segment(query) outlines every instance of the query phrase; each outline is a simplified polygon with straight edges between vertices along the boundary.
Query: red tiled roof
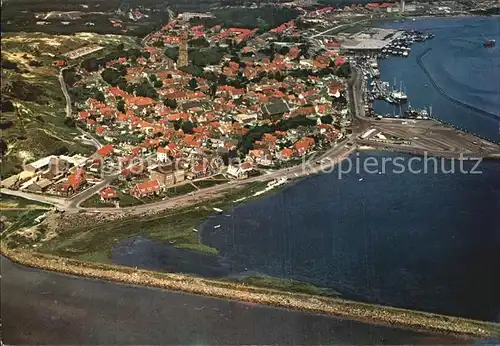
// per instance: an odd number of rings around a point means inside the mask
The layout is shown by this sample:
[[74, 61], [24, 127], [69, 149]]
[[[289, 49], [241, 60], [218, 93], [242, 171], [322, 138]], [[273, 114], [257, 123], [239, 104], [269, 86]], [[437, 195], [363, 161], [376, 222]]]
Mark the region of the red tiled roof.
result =
[[137, 191], [141, 194], [145, 194], [158, 191], [160, 187], [158, 180], [152, 180], [145, 182], [136, 184], [132, 189], [131, 192], [133, 191]]
[[108, 87], [108, 92], [112, 94], [114, 96], [122, 96], [122, 97], [126, 95], [127, 93], [119, 88], [120, 87], [110, 87], [109, 89]]
[[343, 57], [337, 57], [334, 62], [335, 66], [339, 66], [344, 64], [346, 61], [347, 60]]
[[286, 148], [281, 151], [281, 156], [288, 158], [291, 158], [293, 155], [293, 150], [289, 148]]
[[67, 185], [73, 189], [74, 191], [78, 190], [80, 186], [83, 182], [85, 180], [84, 173], [85, 173], [82, 169], [78, 170], [74, 173], [69, 176], [67, 181]]
[[158, 147], [157, 149], [157, 153], [159, 153], [168, 154], [170, 151], [171, 150], [167, 147]]
[[118, 198], [118, 194], [117, 191], [109, 187], [108, 187], [101, 191], [100, 195], [103, 199], [107, 199]]
[[108, 144], [102, 147], [103, 148], [98, 149], [96, 153], [100, 156], [103, 157], [109, 156], [112, 152], [113, 150], [113, 146], [110, 144]]
[[80, 112], [79, 114], [79, 118], [82, 119], [87, 119], [90, 115], [90, 113], [88, 112]]
[[100, 135], [101, 134], [105, 131], [105, 128], [102, 126], [97, 126], [95, 132], [96, 130], [96, 133]]

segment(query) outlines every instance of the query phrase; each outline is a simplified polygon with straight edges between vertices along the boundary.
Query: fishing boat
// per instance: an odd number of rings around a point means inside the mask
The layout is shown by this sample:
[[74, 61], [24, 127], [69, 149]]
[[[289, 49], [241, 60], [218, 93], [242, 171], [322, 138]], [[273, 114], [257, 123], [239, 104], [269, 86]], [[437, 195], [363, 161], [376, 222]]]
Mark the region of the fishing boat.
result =
[[403, 86], [401, 81], [400, 83], [400, 87], [398, 91], [394, 86], [394, 88], [390, 95], [391, 98], [400, 103], [408, 101], [407, 100], [407, 96], [405, 92], [403, 90]]
[[484, 41], [483, 45], [486, 47], [494, 47], [496, 44], [496, 40], [492, 39], [487, 39], [489, 40]]

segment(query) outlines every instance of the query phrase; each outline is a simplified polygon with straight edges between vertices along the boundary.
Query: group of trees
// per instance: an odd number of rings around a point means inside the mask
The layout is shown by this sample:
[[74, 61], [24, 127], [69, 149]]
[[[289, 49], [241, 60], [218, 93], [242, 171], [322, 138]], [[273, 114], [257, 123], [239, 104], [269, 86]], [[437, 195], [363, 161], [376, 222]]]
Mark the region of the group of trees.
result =
[[173, 122], [174, 128], [176, 130], [182, 129], [183, 132], [187, 134], [193, 134], [194, 132], [193, 130], [196, 126], [197, 125], [191, 122], [192, 121], [184, 120], [178, 120]]
[[257, 126], [249, 130], [249, 132], [243, 136], [238, 146], [238, 150], [246, 154], [253, 148], [253, 144], [256, 140], [260, 140], [265, 133], [272, 133], [276, 131], [287, 131], [291, 129], [297, 128], [300, 126], [314, 126], [317, 122], [304, 116], [299, 116], [293, 118], [280, 120], [277, 124], [269, 125], [265, 125]]
[[69, 90], [72, 99], [77, 103], [81, 103], [85, 102], [88, 98], [93, 98], [99, 100], [100, 102], [104, 102], [105, 100], [105, 95], [99, 90], [95, 87], [93, 87], [89, 89], [83, 87], [77, 86], [79, 87], [74, 87]]
[[236, 27], [253, 29], [258, 28], [263, 31], [269, 30], [297, 17], [299, 13], [296, 9], [273, 6], [265, 6], [256, 8], [240, 7], [231, 7], [213, 11], [216, 18], [201, 18], [196, 20], [194, 24], [202, 24], [206, 27], [212, 27], [215, 25], [220, 24], [226, 27]]
[[127, 80], [123, 77], [127, 74], [126, 67], [123, 65], [118, 65], [120, 66], [116, 69], [112, 68], [108, 68], [104, 69], [101, 73], [101, 77], [102, 77], [104, 81], [113, 86], [118, 86], [123, 90], [125, 89], [127, 85]]
[[145, 97], [149, 97], [153, 99], [158, 99], [158, 93], [156, 89], [147, 79], [143, 79], [140, 83], [133, 85], [135, 86], [134, 90], [136, 96]]
[[178, 105], [177, 101], [174, 99], [170, 99], [168, 98], [163, 101], [165, 102], [163, 102], [166, 107], [169, 107], [173, 109], [176, 109]]
[[95, 72], [101, 68], [105, 67], [106, 63], [112, 61], [116, 60], [121, 57], [125, 57], [129, 60], [133, 60], [134, 61], [140, 57], [147, 59], [151, 58], [149, 52], [133, 48], [126, 50], [124, 49], [124, 45], [120, 44], [108, 54], [102, 58], [99, 59], [95, 58], [88, 58], [82, 61], [81, 67], [89, 72]]
[[[215, 47], [207, 49], [189, 49], [188, 53], [189, 57], [190, 64], [195, 66], [202, 67], [209, 65], [214, 65], [218, 64], [221, 60], [225, 52], [223, 49]], [[176, 47], [167, 47], [164, 52], [165, 55], [172, 60], [177, 61], [179, 56], [179, 49], [176, 45]]]
[[346, 62], [340, 66], [339, 67], [336, 72], [337, 75], [341, 77], [348, 78], [351, 74], [351, 68], [349, 62]]

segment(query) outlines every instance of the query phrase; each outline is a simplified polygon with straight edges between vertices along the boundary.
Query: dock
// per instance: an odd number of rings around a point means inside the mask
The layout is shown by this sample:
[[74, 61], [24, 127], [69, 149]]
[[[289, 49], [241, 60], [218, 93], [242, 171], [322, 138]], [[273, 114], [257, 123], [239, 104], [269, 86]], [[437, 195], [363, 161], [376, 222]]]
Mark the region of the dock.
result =
[[458, 130], [449, 125], [443, 124], [434, 119], [420, 120], [399, 119], [391, 118], [385, 118], [378, 120], [371, 120], [369, 124], [370, 130], [356, 140], [359, 145], [369, 146], [375, 149], [419, 155], [426, 154], [430, 156], [438, 156], [448, 158], [485, 158], [496, 159], [500, 158], [500, 144], [491, 142], [469, 133]]

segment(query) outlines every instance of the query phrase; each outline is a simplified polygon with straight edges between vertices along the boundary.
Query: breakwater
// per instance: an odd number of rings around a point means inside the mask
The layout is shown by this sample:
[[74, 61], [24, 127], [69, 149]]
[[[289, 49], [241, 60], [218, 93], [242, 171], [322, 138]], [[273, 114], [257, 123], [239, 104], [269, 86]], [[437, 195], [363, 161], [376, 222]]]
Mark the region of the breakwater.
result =
[[432, 75], [428, 70], [423, 62], [423, 58], [432, 51], [432, 48], [428, 48], [420, 54], [419, 54], [417, 58], [417, 62], [419, 66], [427, 77], [432, 86], [444, 97], [448, 100], [467, 109], [471, 110], [484, 115], [491, 116], [495, 118], [499, 118], [496, 114], [489, 112], [466, 103], [460, 100], [453, 97], [444, 91], [435, 80]]
[[414, 328], [431, 330], [465, 336], [476, 336], [483, 337], [500, 335], [500, 326], [493, 323], [396, 308], [380, 306], [339, 299], [301, 294], [294, 294], [242, 284], [205, 279], [179, 274], [161, 273], [119, 266], [93, 263], [51, 256], [34, 252], [11, 250], [2, 246], [1, 253], [12, 261], [29, 267], [53, 271], [65, 274], [73, 275], [128, 284], [154, 287], [246, 302], [286, 308], [302, 311], [318, 312], [356, 320]]

